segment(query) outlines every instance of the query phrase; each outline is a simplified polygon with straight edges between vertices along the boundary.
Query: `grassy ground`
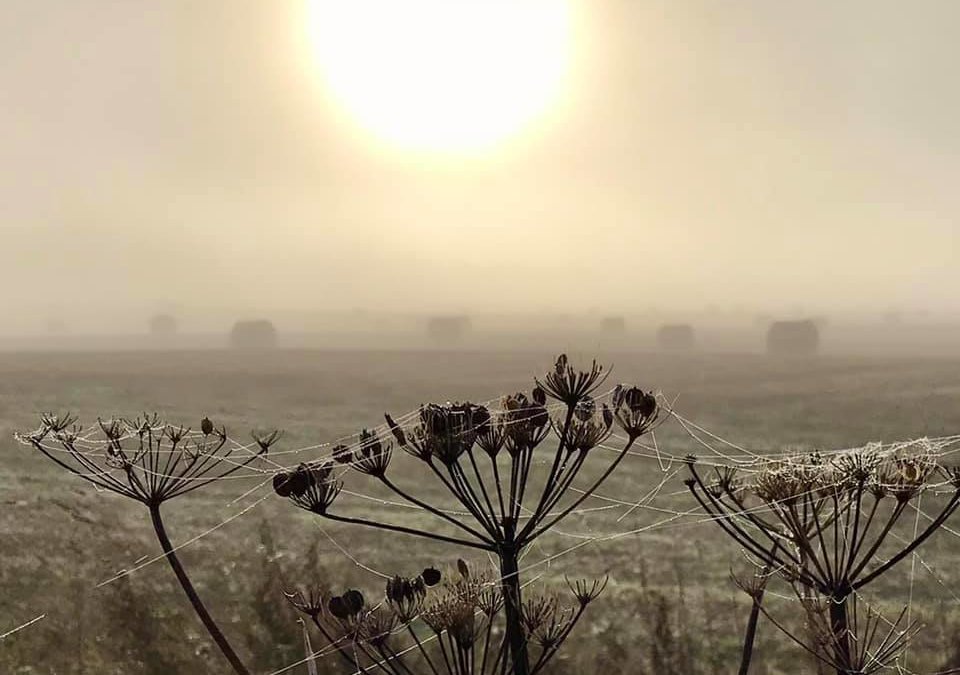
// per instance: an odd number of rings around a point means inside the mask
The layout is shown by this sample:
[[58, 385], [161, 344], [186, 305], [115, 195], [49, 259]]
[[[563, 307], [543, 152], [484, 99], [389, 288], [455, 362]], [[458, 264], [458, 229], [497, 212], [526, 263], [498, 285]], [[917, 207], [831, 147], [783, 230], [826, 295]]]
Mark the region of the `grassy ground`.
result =
[[[162, 561], [98, 590], [96, 583], [158, 551], [144, 509], [119, 497], [98, 493], [12, 439], [13, 431], [33, 428], [41, 410], [72, 410], [90, 424], [99, 416], [155, 411], [172, 420], [196, 426], [205, 414], [240, 436], [252, 428], [281, 428], [287, 431], [278, 451], [336, 439], [381, 421], [383, 411], [403, 413], [426, 401], [481, 400], [525, 388], [552, 363], [551, 355], [534, 353], [322, 352], [283, 351], [256, 355], [228, 352], [73, 354], [0, 354], [0, 633], [43, 613], [47, 617], [0, 644], [0, 673], [191, 673], [224, 671]], [[760, 356], [599, 354], [615, 371], [613, 379], [662, 390], [685, 416], [725, 438], [759, 451], [848, 447], [874, 441], [960, 433], [960, 361], [825, 358], [811, 361], [772, 361]], [[611, 574], [612, 584], [567, 652], [568, 672], [735, 672], [745, 604], [728, 580], [729, 567], [745, 569], [742, 557], [715, 527], [688, 517], [641, 533], [589, 545], [546, 566], [542, 584], [560, 583], [563, 577]], [[389, 573], [413, 573], [425, 565], [450, 563], [462, 552], [314, 519], [272, 497], [184, 550], [182, 556], [229, 634], [262, 674], [279, 668], [300, 656], [298, 628], [278, 592], [283, 583], [316, 576], [336, 587], [355, 586], [376, 594], [382, 582], [347, 559], [327, 537], [328, 533], [364, 565]], [[906, 663], [914, 672], [934, 672], [950, 659], [960, 577], [951, 561], [960, 550], [956, 536], [943, 532], [924, 548], [911, 580], [909, 560], [881, 582], [875, 599], [892, 606], [913, 597], [912, 614], [928, 624]], [[228, 481], [170, 504], [166, 512], [173, 539], [182, 542], [216, 525], [265, 493], [264, 489], [238, 504], [230, 503], [256, 483]], [[618, 522], [622, 509], [572, 517], [530, 554], [531, 563], [593, 536], [641, 529], [665, 515], [640, 508]], [[813, 673], [811, 663], [766, 624], [760, 631], [758, 672]], [[631, 458], [601, 492], [621, 500], [635, 500], [664, 477], [656, 461]], [[705, 452], [674, 422], [656, 434], [661, 447], [676, 455]], [[691, 508], [679, 474], [666, 484], [653, 505], [674, 511]], [[345, 495], [336, 508], [352, 515], [384, 515], [386, 506]], [[433, 494], [411, 464], [397, 461], [396, 477]], [[408, 526], [426, 524], [419, 512], [388, 510], [387, 515]], [[354, 475], [347, 488], [369, 494], [370, 482]], [[789, 615], [796, 608], [774, 598], [772, 606]], [[285, 464], [300, 462], [300, 455], [283, 455]]]

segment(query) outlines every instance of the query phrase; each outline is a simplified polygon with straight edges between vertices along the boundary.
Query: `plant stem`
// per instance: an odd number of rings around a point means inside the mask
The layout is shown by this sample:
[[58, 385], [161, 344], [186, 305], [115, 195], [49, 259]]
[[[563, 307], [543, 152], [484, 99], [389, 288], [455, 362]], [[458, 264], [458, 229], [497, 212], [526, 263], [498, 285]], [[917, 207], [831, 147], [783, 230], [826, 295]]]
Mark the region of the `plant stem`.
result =
[[508, 519], [504, 524], [505, 542], [498, 551], [501, 568], [501, 587], [504, 604], [506, 637], [509, 646], [514, 675], [530, 675], [526, 640], [521, 620], [522, 602], [517, 550], [515, 544], [516, 522]]
[[760, 589], [756, 596], [752, 598], [752, 605], [744, 638], [739, 675], [748, 675], [755, 641], [764, 591]]
[[829, 612], [835, 653], [834, 660], [838, 666], [837, 675], [846, 675], [850, 660], [850, 637], [848, 631], [847, 604], [846, 598], [842, 599], [829, 598]]
[[237, 675], [250, 675], [249, 671], [243, 664], [205, 607], [185, 571], [177, 556], [164, 527], [160, 513], [159, 504], [149, 506], [154, 529], [167, 559], [191, 604], [207, 630], [233, 668]]

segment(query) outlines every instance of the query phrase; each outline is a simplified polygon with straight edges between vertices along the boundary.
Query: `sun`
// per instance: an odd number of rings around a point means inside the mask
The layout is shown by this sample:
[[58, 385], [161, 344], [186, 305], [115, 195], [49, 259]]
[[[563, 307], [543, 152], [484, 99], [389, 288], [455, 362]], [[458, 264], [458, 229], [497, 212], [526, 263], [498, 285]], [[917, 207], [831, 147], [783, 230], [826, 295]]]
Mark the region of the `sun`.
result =
[[488, 149], [534, 125], [560, 98], [569, 66], [571, 46], [571, 10], [567, 0], [307, 0], [307, 23], [312, 53], [324, 85], [351, 120], [384, 143], [404, 149], [446, 153], [470, 152]]

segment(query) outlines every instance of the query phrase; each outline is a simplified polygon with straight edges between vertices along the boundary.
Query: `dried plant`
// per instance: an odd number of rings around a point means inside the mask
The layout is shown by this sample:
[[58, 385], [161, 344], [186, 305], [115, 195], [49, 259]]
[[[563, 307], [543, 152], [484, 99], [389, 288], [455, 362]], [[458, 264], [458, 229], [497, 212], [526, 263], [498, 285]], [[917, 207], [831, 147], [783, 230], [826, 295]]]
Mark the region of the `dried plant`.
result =
[[[509, 666], [509, 641], [493, 638], [505, 630], [504, 605], [499, 582], [494, 575], [474, 572], [460, 559], [455, 569], [443, 573], [430, 567], [414, 578], [396, 576], [387, 581], [383, 601], [369, 607], [360, 591], [348, 590], [338, 597], [314, 591], [297, 590], [288, 594], [289, 601], [307, 617], [326, 639], [330, 649], [339, 653], [353, 672], [396, 675], [429, 672], [435, 675], [492, 675], [505, 672]], [[522, 629], [534, 653], [530, 673], [539, 673], [551, 660], [590, 604], [603, 591], [606, 581], [589, 582], [581, 580], [569, 585], [575, 602], [566, 606], [554, 595], [526, 598], [521, 613]], [[321, 650], [310, 656], [316, 657], [327, 650]]]
[[865, 613], [861, 608], [864, 603], [857, 593], [847, 600], [847, 626], [844, 634], [838, 634], [830, 606], [831, 598], [810, 597], [794, 587], [794, 591], [807, 619], [807, 624], [812, 635], [812, 645], [799, 638], [770, 614], [766, 608], [760, 608], [764, 615], [792, 640], [829, 667], [846, 675], [867, 675], [894, 668], [896, 660], [919, 630], [918, 621], [904, 622], [908, 608], [903, 608], [893, 622], [886, 619], [874, 608], [867, 606]]
[[197, 490], [213, 482], [244, 471], [267, 451], [279, 436], [278, 432], [255, 436], [256, 451], [230, 441], [225, 428], [217, 428], [207, 417], [202, 420], [199, 432], [164, 422], [156, 415], [143, 415], [132, 420], [122, 419], [98, 420], [99, 438], [85, 432], [74, 416], [67, 414], [43, 414], [39, 428], [31, 433], [17, 435], [19, 439], [35, 448], [64, 469], [97, 487], [137, 501], [148, 508], [153, 526], [166, 558], [199, 618], [237, 674], [246, 675], [248, 671], [204, 605], [178, 557], [161, 518], [161, 505], [170, 500]]
[[[885, 452], [874, 446], [825, 458], [817, 454], [784, 458], [765, 463], [749, 481], [741, 481], [732, 468], [715, 469], [712, 479], [704, 480], [692, 457], [688, 463], [691, 476], [685, 483], [699, 504], [721, 528], [763, 567], [801, 589], [804, 600], [822, 598], [821, 610], [829, 615], [830, 639], [808, 649], [826, 657], [839, 674], [868, 672], [852, 669], [861, 657], [850, 620], [856, 593], [913, 552], [944, 524], [960, 503], [960, 470], [940, 467], [933, 456], [922, 451], [913, 454]], [[951, 493], [926, 528], [914, 532], [886, 558], [880, 556], [897, 522], [924, 491], [945, 486]]]
[[[595, 361], [588, 370], [577, 371], [562, 354], [550, 372], [536, 380], [530, 395], [519, 393], [504, 397], [498, 410], [467, 402], [423, 405], [413, 425], [400, 425], [389, 415], [384, 416], [394, 441], [384, 440], [374, 431], [363, 430], [354, 446], [337, 446], [331, 455], [334, 462], [380, 482], [395, 495], [455, 529], [455, 535], [410, 528], [382, 520], [367, 520], [331, 511], [342, 484], [329, 463], [278, 474], [274, 483], [277, 493], [303, 508], [327, 519], [402, 533], [489, 552], [498, 558], [505, 627], [503, 642], [508, 645], [510, 665], [515, 675], [528, 675], [543, 664], [531, 661], [527, 648], [531, 633], [524, 629], [524, 607], [519, 560], [524, 549], [574, 511], [599, 488], [626, 457], [635, 441], [650, 430], [659, 420], [657, 397], [636, 387], [615, 387], [609, 404], [596, 401], [596, 394], [609, 374]], [[446, 491], [466, 515], [459, 515], [415, 495], [389, 477], [394, 442]], [[604, 462], [592, 451], [609, 439], [615, 423], [624, 431], [627, 440], [610, 457], [599, 476], [574, 496], [570, 491], [587, 462]], [[557, 444], [551, 449], [543, 442], [553, 433]], [[559, 402], [551, 412], [548, 397]], [[565, 636], [558, 623], [554, 628]]]

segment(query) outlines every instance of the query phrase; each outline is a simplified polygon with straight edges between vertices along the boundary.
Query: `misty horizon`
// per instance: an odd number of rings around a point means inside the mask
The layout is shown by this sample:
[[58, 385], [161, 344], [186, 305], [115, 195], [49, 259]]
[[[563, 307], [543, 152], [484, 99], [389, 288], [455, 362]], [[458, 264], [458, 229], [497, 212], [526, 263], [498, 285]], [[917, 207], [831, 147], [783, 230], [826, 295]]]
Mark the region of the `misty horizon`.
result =
[[574, 3], [569, 65], [558, 100], [538, 121], [489, 151], [460, 155], [399, 150], [377, 142], [343, 115], [311, 61], [300, 3], [168, 3], [152, 8], [120, 3], [37, 3], [14, 1], [0, 16], [1, 141], [6, 149], [0, 231], [6, 263], [0, 270], [3, 334], [42, 332], [49, 321], [98, 311], [142, 315], [238, 308], [239, 313], [359, 311], [437, 313], [699, 311], [712, 306], [778, 314], [802, 306], [808, 313], [958, 311], [957, 216], [959, 86], [951, 72], [960, 50], [952, 34], [960, 9], [953, 3], [873, 3], [778, 5], [756, 2], [722, 10], [708, 3]]

